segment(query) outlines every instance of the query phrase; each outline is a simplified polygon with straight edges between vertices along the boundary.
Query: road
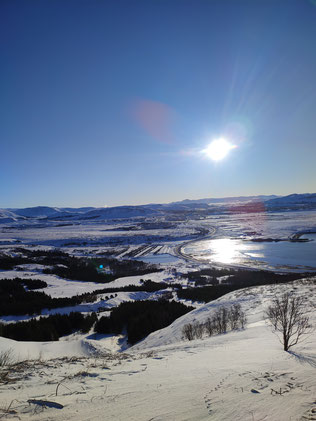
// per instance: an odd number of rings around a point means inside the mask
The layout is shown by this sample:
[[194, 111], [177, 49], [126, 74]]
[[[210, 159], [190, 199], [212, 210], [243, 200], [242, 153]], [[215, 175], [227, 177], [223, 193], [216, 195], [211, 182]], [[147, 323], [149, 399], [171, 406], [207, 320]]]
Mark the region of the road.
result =
[[190, 240], [186, 242], [182, 243], [175, 248], [174, 251], [176, 256], [184, 259], [188, 261], [191, 261], [195, 263], [199, 263], [204, 262], [198, 259], [188, 255], [182, 252], [182, 248], [189, 245], [199, 241], [208, 239], [213, 237], [216, 231], [216, 227], [210, 227], [210, 230], [207, 235], [205, 235], [196, 239]]

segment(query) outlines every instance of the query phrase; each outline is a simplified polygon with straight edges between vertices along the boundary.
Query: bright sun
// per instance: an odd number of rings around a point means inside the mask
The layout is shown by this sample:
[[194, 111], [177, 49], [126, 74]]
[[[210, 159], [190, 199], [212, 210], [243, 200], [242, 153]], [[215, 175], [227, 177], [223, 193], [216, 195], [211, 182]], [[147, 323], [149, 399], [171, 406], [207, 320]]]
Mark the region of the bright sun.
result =
[[202, 152], [208, 157], [215, 161], [217, 161], [221, 160], [227, 156], [230, 151], [231, 150], [237, 147], [237, 146], [228, 141], [224, 138], [218, 138], [220, 139], [213, 140]]

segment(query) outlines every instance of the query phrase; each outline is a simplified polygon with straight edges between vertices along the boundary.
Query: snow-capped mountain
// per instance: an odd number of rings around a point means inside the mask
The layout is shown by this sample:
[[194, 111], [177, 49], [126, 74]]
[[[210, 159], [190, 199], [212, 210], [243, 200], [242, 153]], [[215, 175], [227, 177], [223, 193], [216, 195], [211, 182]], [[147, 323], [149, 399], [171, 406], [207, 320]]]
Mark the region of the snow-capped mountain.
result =
[[106, 219], [127, 218], [144, 217], [152, 215], [158, 212], [154, 209], [152, 209], [145, 206], [117, 206], [119, 207], [97, 208], [85, 213], [82, 217], [82, 219]]
[[242, 196], [234, 197], [212, 198], [206, 198], [193, 200], [189, 199], [187, 199], [177, 202], [173, 202], [173, 204], [191, 205], [196, 204], [206, 204], [210, 205], [214, 204], [235, 203], [249, 202], [260, 201], [266, 201], [277, 198], [279, 197], [275, 195], [259, 195], [257, 196]]
[[[20, 222], [34, 220], [72, 220], [86, 220], [93, 219], [97, 220], [118, 219], [124, 219], [140, 217], [147, 217], [175, 212], [200, 212], [207, 213], [210, 209], [215, 207], [220, 211], [228, 208], [261, 203], [264, 205], [265, 210], [283, 210], [314, 209], [316, 206], [316, 193], [311, 194], [293, 194], [282, 197], [278, 197], [273, 195], [267, 196], [248, 196], [216, 198], [207, 198], [195, 200], [186, 200], [164, 204], [153, 204], [134, 206], [119, 206], [102, 208], [84, 207], [77, 208], [63, 207], [64, 208], [42, 206], [23, 208], [0, 209], [0, 224]], [[262, 208], [258, 207], [258, 211]]]
[[280, 207], [284, 208], [288, 207], [297, 208], [316, 208], [316, 193], [307, 193], [305, 194], [292, 194], [287, 196], [275, 198], [268, 201], [264, 204], [269, 208], [275, 208]]
[[57, 216], [61, 214], [67, 214], [61, 209], [56, 207], [38, 206], [37, 207], [33, 207], [18, 209], [11, 209], [9, 210], [15, 214], [15, 215], [22, 216], [28, 218], [44, 218], [53, 216]]

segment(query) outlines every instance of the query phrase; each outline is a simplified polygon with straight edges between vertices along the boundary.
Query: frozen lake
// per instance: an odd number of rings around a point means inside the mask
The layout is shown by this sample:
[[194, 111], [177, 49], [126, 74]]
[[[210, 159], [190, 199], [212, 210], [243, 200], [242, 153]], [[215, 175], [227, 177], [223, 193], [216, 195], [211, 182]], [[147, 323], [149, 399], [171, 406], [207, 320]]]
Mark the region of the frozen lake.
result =
[[237, 239], [216, 239], [202, 240], [183, 247], [182, 252], [199, 260], [215, 264], [248, 267], [253, 267], [261, 269], [270, 269], [294, 271], [316, 271], [316, 234], [305, 234], [300, 238], [307, 238], [311, 240], [307, 242], [292, 242], [288, 241], [272, 242], [255, 242], [247, 240]]

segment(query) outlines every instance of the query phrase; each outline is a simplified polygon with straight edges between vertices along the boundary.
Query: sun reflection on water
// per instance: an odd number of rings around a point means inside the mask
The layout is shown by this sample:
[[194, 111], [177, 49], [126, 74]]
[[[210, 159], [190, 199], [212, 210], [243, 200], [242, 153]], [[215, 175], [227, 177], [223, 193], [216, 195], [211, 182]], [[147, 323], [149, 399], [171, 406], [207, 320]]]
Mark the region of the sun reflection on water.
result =
[[311, 241], [304, 243], [287, 242], [285, 241], [276, 243], [272, 242], [254, 242], [238, 238], [224, 238], [222, 239], [215, 239], [203, 240], [189, 244], [183, 248], [184, 253], [198, 260], [211, 263], [243, 267], [246, 266], [262, 268], [269, 268], [273, 267], [278, 268], [283, 267], [296, 269], [303, 267], [310, 270], [316, 270], [315, 261], [316, 241]]
[[212, 242], [212, 259], [219, 262], [227, 264], [231, 264], [236, 263], [241, 260], [241, 255], [240, 251], [242, 250], [242, 245], [239, 240], [227, 239], [219, 239]]
[[261, 259], [265, 256], [262, 252], [262, 244], [254, 244], [248, 243], [240, 239], [235, 239], [225, 238], [223, 239], [218, 239], [203, 241], [194, 245], [191, 249], [187, 250], [189, 253], [201, 258], [201, 259], [226, 264], [232, 264], [237, 265], [244, 264], [253, 259]]

